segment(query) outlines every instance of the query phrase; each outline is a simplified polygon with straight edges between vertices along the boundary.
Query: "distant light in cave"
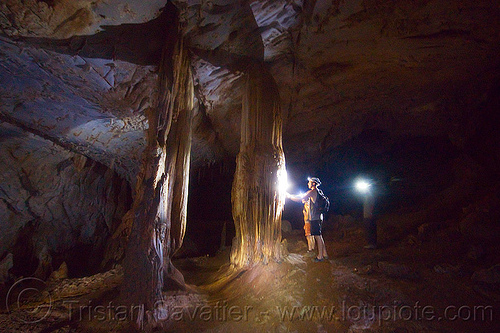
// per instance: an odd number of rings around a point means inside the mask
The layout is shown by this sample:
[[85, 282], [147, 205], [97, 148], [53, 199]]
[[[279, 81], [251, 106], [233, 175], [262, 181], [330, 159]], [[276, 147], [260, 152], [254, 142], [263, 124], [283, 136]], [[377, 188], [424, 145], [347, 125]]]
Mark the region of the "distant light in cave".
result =
[[369, 192], [371, 185], [369, 182], [363, 179], [360, 179], [356, 181], [355, 186], [356, 190], [359, 192], [364, 194]]

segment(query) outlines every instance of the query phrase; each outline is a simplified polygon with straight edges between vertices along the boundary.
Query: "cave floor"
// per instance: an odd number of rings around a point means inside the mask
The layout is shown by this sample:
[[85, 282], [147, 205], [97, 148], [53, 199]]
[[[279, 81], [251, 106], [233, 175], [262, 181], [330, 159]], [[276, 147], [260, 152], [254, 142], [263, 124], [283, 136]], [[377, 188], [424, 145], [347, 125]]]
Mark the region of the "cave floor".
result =
[[[199, 290], [207, 296], [209, 307], [205, 310], [213, 315], [218, 308], [222, 316], [200, 316], [193, 321], [199, 329], [216, 332], [456, 332], [488, 332], [499, 331], [500, 323], [496, 317], [500, 308], [498, 293], [471, 282], [470, 277], [480, 263], [464, 260], [467, 246], [454, 228], [435, 230], [425, 237], [409, 236], [401, 240], [392, 240], [389, 231], [382, 240], [379, 249], [374, 250], [364, 249], [364, 237], [361, 229], [354, 228], [346, 231], [327, 230], [323, 233], [330, 259], [323, 262], [313, 262], [314, 256], [308, 254], [303, 230], [296, 230], [284, 236], [290, 254], [283, 262], [258, 266], [228, 278], [228, 270], [216, 270], [229, 261], [229, 251], [222, 252], [214, 258], [203, 257], [179, 260], [177, 264], [183, 272], [187, 282], [198, 286]], [[228, 315], [232, 308], [236, 315]], [[240, 312], [248, 316], [238, 316]]]
[[[229, 265], [229, 249], [222, 250], [216, 256], [176, 259], [174, 263], [184, 275], [190, 290], [165, 294], [165, 305], [169, 311], [162, 314], [166, 320], [155, 331], [162, 332], [433, 332], [500, 332], [498, 292], [470, 282], [470, 275], [479, 263], [469, 263], [463, 259], [464, 243], [451, 228], [438, 231], [424, 239], [410, 236], [398, 241], [390, 241], [390, 237], [383, 238], [377, 250], [365, 250], [361, 230], [355, 229], [345, 232], [326, 230], [324, 236], [330, 259], [322, 262], [313, 262], [314, 256], [307, 254], [305, 239], [300, 229], [284, 235], [289, 254], [280, 264], [275, 262], [239, 271], [232, 270]], [[0, 332], [129, 332], [126, 320], [133, 310], [114, 305], [121, 280], [121, 269], [117, 269], [90, 277], [50, 282], [37, 299], [7, 313], [4, 307], [0, 317]]]

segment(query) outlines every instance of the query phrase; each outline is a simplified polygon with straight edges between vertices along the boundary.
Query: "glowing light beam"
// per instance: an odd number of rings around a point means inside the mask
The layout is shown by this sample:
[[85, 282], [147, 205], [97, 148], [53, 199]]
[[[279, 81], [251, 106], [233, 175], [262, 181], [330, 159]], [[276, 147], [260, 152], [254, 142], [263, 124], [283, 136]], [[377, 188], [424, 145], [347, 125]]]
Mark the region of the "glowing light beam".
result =
[[291, 186], [291, 185], [288, 181], [287, 171], [285, 170], [278, 170], [278, 189], [279, 193], [287, 193], [287, 191]]
[[356, 181], [355, 186], [356, 190], [361, 193], [368, 193], [370, 189], [371, 185], [370, 183], [365, 180], [361, 180], [363, 179]]

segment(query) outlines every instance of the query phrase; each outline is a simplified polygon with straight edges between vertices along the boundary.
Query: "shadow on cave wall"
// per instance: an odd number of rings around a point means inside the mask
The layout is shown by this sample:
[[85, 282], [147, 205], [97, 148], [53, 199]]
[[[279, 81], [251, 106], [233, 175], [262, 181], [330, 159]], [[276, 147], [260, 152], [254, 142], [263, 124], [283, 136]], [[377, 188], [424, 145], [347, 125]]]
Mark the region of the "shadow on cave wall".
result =
[[[80, 36], [76, 36], [66, 39], [36, 38], [28, 37], [18, 37], [13, 40], [25, 43], [31, 46], [64, 54], [73, 55], [78, 55], [84, 57], [116, 60], [120, 60], [139, 65], [158, 65], [161, 59], [163, 47], [165, 43], [172, 43], [176, 39], [170, 34], [177, 34], [177, 29], [175, 25], [177, 22], [177, 8], [169, 1], [159, 16], [155, 19], [145, 23], [137, 24], [124, 24], [117, 26], [101, 26], [104, 30], [93, 35]], [[168, 49], [173, 50], [173, 44]]]
[[[59, 201], [62, 208], [66, 213], [67, 220], [46, 220], [44, 215], [34, 219], [25, 224], [20, 230], [14, 244], [10, 250], [13, 256], [13, 266], [8, 273], [15, 277], [26, 276], [33, 276], [43, 279], [47, 278], [65, 262], [67, 269], [67, 274], [69, 278], [88, 276], [103, 271], [102, 260], [108, 247], [108, 243], [114, 231], [119, 225], [124, 214], [130, 209], [132, 202], [132, 192], [129, 183], [107, 167], [87, 158], [85, 163], [80, 170], [74, 170], [73, 162], [69, 161], [61, 167], [61, 180], [63, 183], [68, 175], [72, 177], [63, 188]], [[55, 184], [45, 184], [46, 188], [52, 188]], [[41, 189], [40, 195], [44, 195], [45, 189]]]
[[[138, 24], [124, 24], [116, 26], [102, 26], [103, 30], [92, 35], [76, 36], [66, 39], [39, 38], [25, 37], [5, 37], [34, 47], [74, 56], [78, 55], [84, 57], [126, 61], [138, 65], [146, 66], [159, 64], [162, 56], [162, 51], [166, 43], [166, 49], [173, 52], [175, 38], [174, 34], [177, 34], [178, 10], [172, 2], [168, 2], [157, 18], [147, 22]], [[190, 47], [194, 54], [216, 66], [227, 68], [231, 71], [243, 71], [247, 69], [249, 63], [256, 62], [261, 63], [264, 58], [264, 47], [258, 27], [249, 4], [245, 4], [237, 11], [234, 19], [241, 22], [227, 33], [227, 40], [213, 50]], [[239, 28], [245, 29], [249, 32], [243, 34], [236, 29]], [[185, 37], [190, 41], [190, 34]], [[167, 59], [172, 58], [168, 54]]]

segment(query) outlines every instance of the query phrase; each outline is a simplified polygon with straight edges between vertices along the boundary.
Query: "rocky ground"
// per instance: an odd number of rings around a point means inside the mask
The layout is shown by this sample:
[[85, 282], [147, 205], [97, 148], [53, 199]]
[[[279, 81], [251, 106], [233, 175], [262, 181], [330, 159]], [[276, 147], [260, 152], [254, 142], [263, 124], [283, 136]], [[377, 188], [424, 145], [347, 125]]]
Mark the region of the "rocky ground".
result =
[[[308, 254], [302, 231], [297, 229], [285, 234], [289, 254], [283, 262], [260, 266], [244, 271], [232, 271], [228, 265], [229, 248], [214, 256], [178, 259], [176, 263], [191, 287], [189, 291], [165, 295], [169, 311], [163, 315], [168, 318], [158, 331], [177, 332], [434, 332], [495, 332], [500, 328], [499, 313], [500, 308], [499, 267], [495, 261], [499, 248], [470, 246], [452, 225], [438, 230], [422, 227], [415, 234], [395, 240], [391, 238], [390, 215], [382, 219], [380, 248], [373, 250], [364, 249], [362, 230], [356, 227], [341, 229], [327, 228], [324, 235], [330, 258], [323, 262], [313, 262], [313, 255]], [[2, 296], [7, 300], [10, 313], [4, 307], [0, 319], [1, 332], [129, 332], [126, 320], [138, 309], [119, 306], [116, 301], [122, 273], [119, 267], [108, 272], [80, 279], [61, 279], [55, 274], [47, 283], [34, 280], [21, 281]]]

